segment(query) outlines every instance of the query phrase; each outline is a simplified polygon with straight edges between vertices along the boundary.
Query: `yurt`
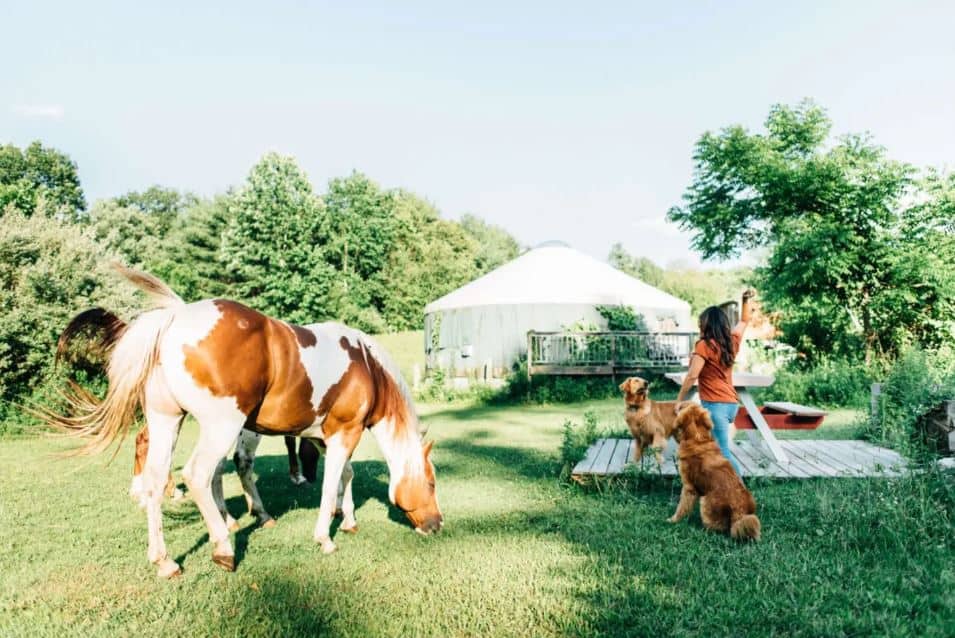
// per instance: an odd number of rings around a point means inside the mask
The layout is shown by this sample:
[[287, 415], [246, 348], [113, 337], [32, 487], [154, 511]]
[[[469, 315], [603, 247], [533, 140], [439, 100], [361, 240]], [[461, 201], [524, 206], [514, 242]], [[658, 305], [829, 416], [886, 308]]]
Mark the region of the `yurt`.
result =
[[599, 305], [625, 305], [642, 314], [650, 331], [694, 331], [689, 304], [560, 242], [548, 242], [528, 251], [512, 261], [428, 304], [425, 309], [425, 346], [428, 368], [444, 370], [453, 377], [496, 378], [505, 376], [519, 356], [526, 353], [528, 331], [558, 331], [583, 319], [605, 330], [606, 322], [594, 308]]

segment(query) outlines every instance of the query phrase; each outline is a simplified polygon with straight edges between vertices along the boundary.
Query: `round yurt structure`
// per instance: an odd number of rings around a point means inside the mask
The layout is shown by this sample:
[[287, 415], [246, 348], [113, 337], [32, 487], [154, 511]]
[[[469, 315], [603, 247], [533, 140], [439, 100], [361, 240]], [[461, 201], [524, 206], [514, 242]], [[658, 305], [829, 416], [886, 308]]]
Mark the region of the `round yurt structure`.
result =
[[428, 304], [425, 309], [425, 347], [428, 369], [442, 369], [452, 378], [491, 379], [505, 377], [513, 364], [527, 350], [527, 332], [532, 331], [558, 331], [582, 320], [606, 330], [606, 322], [596, 310], [597, 305], [627, 305], [642, 315], [650, 331], [693, 331], [690, 304], [559, 242], [548, 242], [528, 251], [504, 265]]

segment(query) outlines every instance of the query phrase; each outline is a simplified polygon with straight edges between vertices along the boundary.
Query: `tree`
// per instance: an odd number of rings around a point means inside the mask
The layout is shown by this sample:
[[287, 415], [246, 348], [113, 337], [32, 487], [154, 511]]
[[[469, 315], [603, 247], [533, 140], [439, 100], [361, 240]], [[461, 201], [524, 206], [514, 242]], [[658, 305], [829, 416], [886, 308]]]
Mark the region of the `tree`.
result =
[[0, 229], [0, 305], [4, 310], [0, 315], [0, 433], [5, 427], [4, 415], [12, 402], [21, 402], [44, 387], [44, 382], [51, 371], [58, 336], [71, 317], [81, 310], [95, 306], [103, 306], [123, 316], [138, 308], [141, 302], [131, 286], [123, 286], [107, 264], [116, 257], [94, 240], [90, 230], [79, 225], [61, 223], [45, 212], [42, 202], [31, 217], [11, 207], [5, 213]]
[[516, 258], [521, 253], [521, 246], [514, 237], [501, 227], [489, 224], [475, 215], [465, 214], [461, 218], [459, 223], [461, 227], [475, 242], [478, 248], [475, 258], [475, 265], [479, 273], [483, 274]]
[[662, 268], [649, 259], [630, 255], [619, 242], [612, 246], [608, 260], [616, 268], [689, 303], [694, 313], [698, 314], [708, 306], [717, 305], [736, 299], [741, 290], [745, 288], [754, 276], [750, 268], [720, 269]]
[[154, 185], [141, 192], [131, 191], [114, 199], [118, 206], [125, 208], [134, 208], [155, 219], [161, 235], [165, 235], [178, 217], [186, 210], [198, 204], [199, 198], [194, 194]]
[[663, 283], [664, 270], [647, 257], [636, 257], [629, 254], [620, 243], [615, 243], [611, 248], [608, 261], [612, 266], [650, 285], [658, 287]]
[[100, 200], [93, 205], [86, 220], [92, 231], [93, 237], [108, 251], [121, 257], [127, 265], [150, 270], [156, 257], [162, 249], [162, 244], [160, 220], [153, 216], [147, 215], [135, 208], [123, 207], [114, 200]]
[[394, 250], [383, 275], [388, 293], [384, 300], [384, 314], [391, 326], [397, 329], [421, 329], [425, 305], [478, 276], [476, 255], [480, 251], [476, 241], [457, 223], [439, 218], [438, 212], [431, 204], [408, 192], [398, 191], [395, 195], [395, 213], [400, 222]]
[[228, 193], [209, 200], [202, 200], [179, 213], [177, 223], [173, 225], [163, 239], [158, 255], [153, 261], [150, 269], [167, 282], [186, 300], [238, 296], [235, 270], [229, 267], [223, 251], [223, 237], [233, 220], [235, 193]]
[[332, 286], [338, 274], [333, 266], [326, 261], [320, 241], [319, 227], [323, 220], [324, 204], [314, 193], [308, 179], [292, 158], [269, 153], [252, 168], [244, 186], [229, 203], [230, 222], [223, 239], [223, 255], [230, 278], [234, 279], [237, 296], [265, 312], [298, 323], [308, 323], [334, 317], [335, 310], [330, 303]]
[[706, 258], [726, 258], [748, 248], [769, 247], [769, 261], [758, 273], [765, 300], [782, 313], [784, 337], [810, 355], [832, 353], [850, 356], [863, 349], [868, 362], [876, 353], [895, 353], [904, 338], [922, 333], [938, 320], [941, 307], [902, 303], [906, 293], [921, 288], [935, 298], [941, 291], [928, 270], [931, 259], [913, 258], [912, 250], [921, 255], [933, 249], [902, 240], [908, 214], [906, 206], [916, 187], [913, 167], [887, 159], [885, 151], [863, 135], [848, 135], [833, 141], [829, 139], [831, 124], [824, 111], [809, 100], [792, 107], [779, 105], [772, 107], [763, 133], [751, 133], [738, 125], [703, 135], [695, 147], [695, 179], [684, 195], [684, 204], [670, 209], [668, 218], [693, 233], [693, 245]]
[[27, 217], [39, 209], [45, 214], [67, 219], [76, 219], [87, 206], [80, 183], [76, 164], [65, 154], [52, 148], [42, 146], [37, 140], [23, 150], [11, 144], [0, 146], [0, 211], [4, 211], [11, 205]]

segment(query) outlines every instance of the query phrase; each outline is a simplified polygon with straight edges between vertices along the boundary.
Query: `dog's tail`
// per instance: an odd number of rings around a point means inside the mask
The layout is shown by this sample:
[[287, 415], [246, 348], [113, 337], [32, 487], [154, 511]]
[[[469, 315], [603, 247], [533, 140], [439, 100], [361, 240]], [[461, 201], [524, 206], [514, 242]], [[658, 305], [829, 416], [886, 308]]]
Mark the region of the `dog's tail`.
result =
[[731, 535], [734, 539], [747, 540], [760, 540], [761, 524], [758, 518], [753, 514], [743, 516], [734, 522], [731, 527]]

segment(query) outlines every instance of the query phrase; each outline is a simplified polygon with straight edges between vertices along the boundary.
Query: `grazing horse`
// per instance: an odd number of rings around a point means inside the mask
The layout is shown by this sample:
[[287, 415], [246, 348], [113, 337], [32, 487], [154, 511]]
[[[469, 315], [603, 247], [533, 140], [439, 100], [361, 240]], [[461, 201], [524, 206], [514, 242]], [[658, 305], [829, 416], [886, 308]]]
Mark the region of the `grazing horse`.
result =
[[[327, 449], [321, 498], [314, 536], [325, 554], [336, 550], [329, 533], [340, 482], [344, 479], [343, 524], [355, 522], [350, 476], [342, 473], [365, 428], [374, 434], [389, 468], [389, 500], [405, 512], [417, 532], [427, 534], [440, 529], [444, 521], [436, 499], [434, 467], [430, 459], [431, 442], [424, 445], [418, 431], [418, 418], [397, 369], [365, 334], [337, 323], [324, 323], [301, 327], [273, 319], [234, 301], [215, 299], [186, 304], [167, 285], [151, 275], [118, 266], [119, 272], [154, 298], [156, 307], [132, 320], [113, 345], [108, 362], [109, 387], [105, 398], [97, 404], [77, 402], [75, 416], [47, 415], [51, 423], [90, 440], [77, 452], [90, 454], [104, 450], [127, 434], [140, 404], [145, 415], [150, 440], [143, 475], [149, 533], [147, 556], [162, 578], [181, 574], [180, 566], [168, 556], [162, 530], [161, 503], [180, 426], [187, 412], [199, 423], [199, 440], [182, 473], [208, 528], [215, 563], [231, 571], [236, 567], [228, 527], [213, 495], [212, 480], [221, 461], [245, 429], [254, 434], [291, 435], [321, 441]], [[254, 502], [260, 503], [254, 481], [242, 485]]]
[[[113, 346], [127, 327], [126, 323], [111, 311], [97, 307], [86, 310], [74, 317], [60, 335], [55, 356], [55, 367], [67, 361], [72, 365], [93, 371], [100, 367], [100, 361], [106, 359]], [[283, 436], [288, 453], [290, 481], [296, 485], [315, 482], [317, 478], [318, 449], [309, 439], [298, 439], [298, 453], [296, 453], [296, 436]], [[148, 450], [148, 427], [143, 427], [135, 438], [133, 475], [129, 491], [131, 497], [145, 510], [148, 501], [141, 481]], [[226, 509], [221, 489], [222, 463], [214, 476], [212, 488], [221, 512], [230, 530], [236, 530], [239, 526]], [[233, 457], [236, 467], [247, 467], [251, 473], [251, 460], [259, 439], [245, 441]], [[74, 404], [96, 405], [95, 397], [79, 385], [70, 380], [70, 391]], [[170, 472], [164, 494], [176, 500], [183, 496]], [[271, 526], [273, 519], [264, 511], [254, 512], [252, 498], [247, 494], [249, 510], [258, 517], [260, 525]], [[342, 486], [340, 486], [337, 514], [341, 511]], [[350, 461], [344, 471], [345, 475], [350, 473]], [[78, 348], [76, 343], [82, 336], [82, 346]], [[83, 353], [77, 357], [77, 351]]]

